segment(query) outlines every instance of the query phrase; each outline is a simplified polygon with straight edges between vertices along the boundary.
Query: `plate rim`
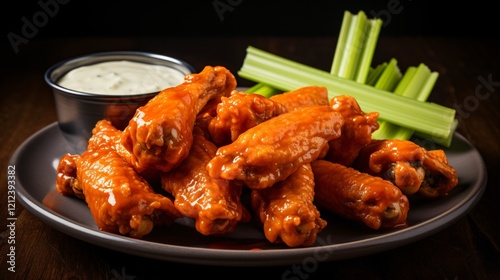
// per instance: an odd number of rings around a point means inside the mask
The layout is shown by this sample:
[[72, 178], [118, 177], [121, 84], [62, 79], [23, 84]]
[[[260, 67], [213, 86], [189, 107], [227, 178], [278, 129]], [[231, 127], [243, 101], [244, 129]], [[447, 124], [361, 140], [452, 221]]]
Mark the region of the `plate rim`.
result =
[[[298, 248], [290, 248], [254, 251], [234, 249], [217, 249], [186, 246], [134, 239], [129, 237], [92, 229], [52, 210], [29, 194], [16, 175], [16, 201], [20, 202], [23, 207], [35, 216], [53, 228], [67, 235], [101, 247], [120, 252], [153, 259], [183, 263], [222, 266], [264, 266], [289, 265], [303, 262], [306, 260], [319, 262], [332, 261], [363, 256], [388, 250], [417, 241], [444, 229], [468, 213], [480, 200], [485, 190], [487, 183], [487, 170], [483, 159], [478, 150], [463, 136], [456, 131], [453, 137], [459, 139], [472, 149], [480, 164], [478, 178], [474, 183], [467, 187], [472, 189], [461, 202], [446, 211], [417, 225], [365, 239], [329, 245]], [[9, 165], [16, 165], [20, 156], [26, 148], [44, 134], [53, 130], [58, 130], [58, 122], [53, 122], [34, 133], [22, 142], [16, 149], [9, 160]], [[140, 245], [145, 245], [147, 250], [141, 250]], [[437, 221], [443, 222], [436, 226]], [[345, 249], [349, 247], [350, 253]]]

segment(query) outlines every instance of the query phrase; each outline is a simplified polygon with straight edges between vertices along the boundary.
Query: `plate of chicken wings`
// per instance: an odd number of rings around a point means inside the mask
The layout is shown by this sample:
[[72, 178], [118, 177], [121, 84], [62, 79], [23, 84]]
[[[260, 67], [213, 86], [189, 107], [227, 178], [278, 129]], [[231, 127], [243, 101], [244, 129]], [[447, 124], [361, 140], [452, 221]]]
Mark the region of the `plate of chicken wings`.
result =
[[295, 264], [312, 257], [317, 261], [331, 261], [370, 254], [405, 245], [442, 230], [467, 213], [480, 199], [486, 185], [486, 170], [480, 154], [464, 137], [455, 132], [451, 147], [423, 146], [424, 140], [373, 139], [372, 134], [378, 127], [378, 112], [364, 112], [354, 98], [340, 95], [330, 99], [324, 87], [310, 86], [268, 97], [241, 91], [233, 74], [223, 66], [207, 66], [200, 72], [186, 76], [184, 83], [164, 90], [138, 109], [126, 128], [121, 131], [104, 118], [96, 123], [85, 151], [76, 154], [54, 123], [34, 134], [19, 147], [11, 159], [11, 164], [16, 166], [18, 198], [25, 208], [56, 229], [81, 240], [114, 250], [155, 259], [196, 264], [245, 266]]

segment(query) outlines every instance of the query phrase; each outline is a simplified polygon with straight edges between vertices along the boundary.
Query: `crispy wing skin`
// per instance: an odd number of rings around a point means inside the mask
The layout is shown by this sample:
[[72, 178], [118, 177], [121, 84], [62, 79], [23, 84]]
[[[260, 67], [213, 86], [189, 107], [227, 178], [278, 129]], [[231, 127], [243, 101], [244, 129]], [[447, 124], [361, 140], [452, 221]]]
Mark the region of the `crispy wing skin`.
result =
[[289, 111], [304, 107], [322, 105], [329, 105], [328, 91], [325, 87], [315, 86], [306, 86], [295, 90], [274, 95], [269, 98], [274, 101], [284, 105], [287, 109]]
[[[97, 121], [92, 131], [92, 136], [88, 142], [87, 150], [112, 149], [122, 157], [130, 164], [132, 160], [132, 154], [122, 146], [121, 139], [122, 131], [114, 127], [110, 121], [104, 119]], [[61, 157], [57, 169], [56, 187], [59, 192], [64, 195], [73, 195], [85, 200], [85, 197], [77, 176], [77, 167], [76, 162], [80, 159], [80, 155], [74, 154], [66, 154]], [[142, 173], [135, 169], [142, 177], [151, 179], [152, 182], [155, 175], [156, 176], [156, 171], [142, 170]]]
[[409, 140], [401, 140], [394, 139], [390, 140], [375, 140], [361, 149], [353, 167], [359, 170], [390, 181], [400, 188], [407, 195], [419, 194], [425, 197], [438, 197], [446, 195], [449, 191], [457, 185], [458, 181], [455, 169], [449, 165], [446, 156], [442, 150], [438, 150], [428, 151], [417, 144]]
[[356, 100], [352, 96], [341, 95], [332, 98], [330, 101], [330, 105], [334, 110], [342, 115], [345, 121], [342, 129], [341, 136], [329, 142], [329, 151], [325, 158], [330, 161], [338, 163], [347, 166], [352, 165], [361, 147], [371, 142], [372, 133], [380, 127], [377, 121], [379, 113], [375, 112], [367, 113], [363, 112]]
[[425, 178], [419, 190], [420, 195], [427, 198], [433, 198], [445, 196], [454, 188], [458, 185], [458, 176], [455, 169], [449, 164], [446, 155], [443, 150], [429, 150], [423, 160], [423, 167], [425, 171]]
[[123, 131], [116, 128], [110, 121], [104, 119], [96, 122], [96, 123], [92, 131], [92, 137], [89, 139], [87, 149], [92, 150], [102, 148], [113, 148], [121, 156], [134, 167], [134, 168], [138, 173], [149, 181], [152, 181], [159, 176], [157, 170], [138, 165], [132, 153], [124, 147], [122, 143]]
[[88, 142], [87, 150], [91, 150], [103, 148], [112, 148], [115, 150], [126, 159], [130, 162], [133, 155], [126, 149], [122, 146], [121, 140], [123, 132], [115, 127], [111, 122], [105, 119], [97, 121], [92, 131], [92, 136]]
[[313, 245], [316, 240], [318, 233], [326, 226], [327, 222], [320, 217], [320, 213], [313, 203], [314, 197], [314, 176], [310, 164], [305, 164], [300, 166], [298, 170], [284, 180], [277, 183], [269, 188], [256, 190], [252, 190], [251, 195], [251, 203], [253, 211], [263, 224], [263, 229], [267, 240], [273, 243], [283, 242], [290, 247], [309, 246]]
[[343, 122], [343, 118], [329, 106], [312, 106], [298, 109], [275, 117], [245, 131], [232, 143], [218, 148], [217, 152], [207, 165], [210, 177], [239, 181], [251, 189], [261, 189], [269, 187], [275, 183], [283, 180], [296, 171], [302, 164], [306, 164], [326, 153], [329, 141], [340, 136], [340, 132]]
[[226, 145], [236, 140], [238, 136], [250, 128], [269, 119], [288, 111], [282, 104], [275, 102], [259, 94], [250, 94], [234, 90], [229, 97], [222, 97], [221, 102], [217, 107], [217, 116], [213, 118], [209, 124], [209, 132], [214, 143], [219, 146]]
[[56, 188], [58, 192], [64, 195], [69, 196], [75, 196], [79, 198], [84, 199], [83, 192], [79, 184], [77, 177], [77, 171], [76, 162], [80, 156], [67, 153], [61, 157], [56, 171], [57, 175], [56, 180]]
[[172, 201], [168, 197], [155, 193], [152, 188], [133, 168], [130, 164], [113, 149], [109, 147], [85, 151], [76, 162], [78, 180], [86, 201], [97, 225], [101, 229], [108, 232], [117, 233], [135, 238], [141, 238], [152, 230], [154, 226], [172, 223], [174, 219], [180, 217], [180, 213], [175, 208]]
[[406, 224], [406, 220], [409, 207], [409, 202], [406, 196], [395, 186], [390, 182], [379, 177], [373, 176], [366, 173], [362, 173], [350, 167], [324, 160], [317, 160], [311, 163], [314, 175], [315, 183], [315, 203], [320, 209], [324, 209], [332, 212], [343, 218], [355, 221], [360, 222], [373, 229], [392, 228]]
[[174, 203], [177, 210], [187, 217], [194, 218], [197, 231], [205, 235], [220, 235], [233, 232], [239, 222], [249, 221], [250, 215], [241, 203], [240, 199], [242, 192], [242, 186], [235, 185], [234, 182], [222, 179], [211, 178], [206, 169], [206, 164], [216, 153], [216, 146], [205, 138], [201, 132], [194, 135], [194, 141], [188, 157], [177, 167], [162, 175], [162, 187], [174, 197]]
[[412, 195], [418, 191], [425, 177], [425, 172], [422, 165], [425, 154], [425, 150], [418, 145], [410, 141], [402, 140], [374, 140], [361, 149], [355, 162], [353, 167], [362, 172], [368, 173], [372, 175], [377, 176], [390, 181], [400, 188], [406, 195]]
[[134, 155], [134, 165], [140, 166], [142, 170], [152, 168], [166, 172], [179, 164], [188, 155], [192, 140], [192, 132], [196, 117], [200, 111], [210, 99], [228, 95], [236, 86], [236, 79], [229, 70], [221, 66], [212, 67], [207, 65], [201, 73], [186, 75], [184, 83], [175, 87], [167, 88], [162, 91], [145, 105], [139, 108], [125, 129], [122, 140], [124, 147]]

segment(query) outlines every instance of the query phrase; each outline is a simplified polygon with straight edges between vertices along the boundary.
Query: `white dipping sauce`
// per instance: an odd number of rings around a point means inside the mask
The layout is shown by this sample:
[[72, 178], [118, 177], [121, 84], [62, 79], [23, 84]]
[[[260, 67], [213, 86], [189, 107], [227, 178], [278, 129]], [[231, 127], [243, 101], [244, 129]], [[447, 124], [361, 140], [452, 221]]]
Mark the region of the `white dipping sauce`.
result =
[[107, 95], [131, 95], [158, 92], [166, 88], [178, 85], [184, 81], [184, 74], [177, 70], [166, 66], [135, 62], [123, 60], [124, 61], [112, 61], [99, 63], [80, 67], [72, 70], [65, 74], [58, 82], [59, 85], [66, 88], [82, 92]]

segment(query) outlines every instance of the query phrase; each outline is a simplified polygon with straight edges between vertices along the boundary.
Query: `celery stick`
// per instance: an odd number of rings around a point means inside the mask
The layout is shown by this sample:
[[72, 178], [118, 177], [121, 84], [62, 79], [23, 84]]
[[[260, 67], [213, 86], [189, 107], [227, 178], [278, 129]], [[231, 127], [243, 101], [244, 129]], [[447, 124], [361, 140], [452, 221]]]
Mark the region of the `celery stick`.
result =
[[340, 67], [342, 63], [347, 39], [349, 35], [350, 30], [353, 17], [351, 13], [345, 10], [344, 14], [340, 32], [335, 51], [333, 61], [331, 68], [331, 74], [338, 75]]
[[376, 46], [378, 40], [378, 36], [380, 32], [382, 25], [382, 21], [379, 19], [373, 19], [368, 21], [368, 36], [365, 42], [364, 49], [362, 54], [359, 60], [357, 72], [355, 79], [356, 81], [361, 83], [365, 83], [368, 73], [369, 68], [371, 65]]
[[343, 94], [353, 96], [364, 110], [369, 112], [374, 111], [380, 114], [380, 119], [439, 138], [448, 138], [453, 131], [453, 123], [455, 116], [455, 110], [435, 104], [431, 104], [396, 95], [370, 86], [346, 79], [337, 77], [327, 72], [275, 55], [253, 47], [249, 46], [242, 66], [238, 73], [240, 77], [266, 84], [279, 90], [290, 91], [305, 86], [311, 85], [324, 86], [328, 89], [330, 98], [336, 95]]
[[366, 79], [365, 84], [369, 85], [374, 86], [384, 71], [388, 64], [387, 62], [383, 62], [375, 67], [376, 68], [371, 68]]
[[280, 93], [280, 91], [274, 88], [262, 83], [258, 83], [253, 86], [249, 88], [244, 92], [249, 93], [253, 93], [260, 94], [268, 98], [275, 94]]
[[[417, 67], [409, 67], [398, 85], [394, 91], [395, 94], [414, 99], [423, 102], [427, 100], [437, 79], [438, 75], [437, 72], [431, 72], [429, 68], [424, 64], [421, 64]], [[392, 124], [384, 124], [383, 122], [379, 122], [380, 126], [372, 135], [373, 139], [397, 139], [408, 140], [413, 134], [415, 130]], [[447, 139], [440, 142], [446, 143]], [[445, 137], [442, 139], [446, 139], [449, 137]]]
[[392, 91], [400, 95], [407, 89], [416, 72], [416, 68], [417, 69], [415, 66], [411, 66], [409, 67], [408, 67], [399, 83], [398, 83], [396, 88]]
[[[431, 134], [426, 134], [415, 130], [414, 135], [419, 137], [423, 139], [427, 139], [432, 141], [438, 144], [446, 147], [450, 147], [453, 137], [453, 133], [451, 133], [448, 137], [444, 138], [436, 137]], [[452, 130], [455, 131], [457, 126], [458, 126], [458, 121], [459, 120], [455, 119], [452, 124]]]
[[437, 72], [431, 72], [429, 68], [424, 64], [421, 63], [416, 69], [414, 73], [412, 78], [404, 90], [400, 90], [396, 87], [395, 94], [400, 94], [406, 97], [412, 98], [421, 101], [426, 101], [429, 96], [433, 86], [435, 83], [438, 76]]
[[390, 61], [387, 65], [377, 81], [374, 85], [374, 87], [388, 91], [392, 92], [397, 85], [400, 80], [402, 76], [402, 75], [398, 66], [397, 65], [397, 60], [393, 58]]
[[[421, 101], [426, 101], [434, 85], [437, 78], [437, 73], [431, 73], [427, 66], [420, 64], [419, 67], [409, 67], [402, 78], [398, 67], [394, 58], [389, 64], [385, 63], [378, 65], [375, 69], [370, 68], [379, 33], [383, 22], [379, 19], [367, 19], [365, 14], [361, 11], [355, 16], [347, 11], [344, 14], [340, 35], [330, 73], [339, 77], [349, 79], [372, 86], [379, 89], [392, 92], [396, 94]], [[379, 138], [394, 139], [408, 139], [413, 135], [414, 130], [396, 125], [383, 120], [379, 120], [380, 128], [372, 134], [375, 139]], [[449, 145], [451, 138], [450, 136], [445, 138], [440, 138], [436, 141]], [[456, 127], [456, 120], [454, 120], [452, 126], [451, 130], [454, 131]], [[418, 132], [425, 137], [431, 136]]]
[[[379, 79], [372, 85], [376, 88], [392, 92], [396, 87], [396, 86], [406, 84], [408, 79], [408, 70], [402, 79], [402, 75], [397, 65], [397, 61], [393, 58], [384, 70]], [[392, 131], [397, 126], [386, 121], [378, 120], [379, 128], [371, 134], [373, 139], [389, 139], [387, 135], [383, 135], [383, 132]], [[397, 70], [394, 69], [397, 68]]]
[[363, 83], [366, 81], [375, 49], [382, 23], [381, 19], [368, 19], [365, 13], [361, 11], [356, 15], [352, 15], [349, 11], [345, 11], [340, 33], [335, 52], [330, 73], [340, 77], [354, 80]]
[[360, 11], [356, 16], [353, 16], [350, 29], [345, 48], [344, 55], [342, 58], [342, 62], [340, 65], [338, 76], [349, 79], [354, 79], [356, 75], [358, 63], [359, 63], [360, 55], [363, 51], [366, 34], [366, 26], [367, 18], [364, 12]]

